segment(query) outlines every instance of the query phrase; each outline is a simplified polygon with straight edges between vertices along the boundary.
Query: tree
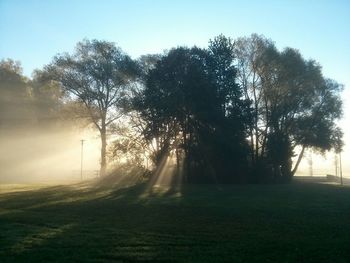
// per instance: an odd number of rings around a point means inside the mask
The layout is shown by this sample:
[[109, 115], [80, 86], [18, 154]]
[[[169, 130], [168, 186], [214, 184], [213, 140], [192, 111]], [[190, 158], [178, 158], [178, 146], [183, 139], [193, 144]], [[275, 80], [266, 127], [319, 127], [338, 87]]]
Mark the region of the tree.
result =
[[263, 96], [265, 87], [262, 80], [261, 75], [264, 65], [260, 63], [265, 54], [270, 53], [270, 62], [272, 62], [272, 54], [276, 53], [275, 47], [271, 41], [253, 33], [253, 35], [249, 38], [238, 38], [235, 42], [234, 52], [236, 61], [237, 73], [237, 80], [243, 91], [243, 97], [247, 100], [251, 102], [251, 109], [250, 122], [248, 126], [248, 130], [250, 145], [250, 157], [252, 166], [257, 166], [261, 158], [265, 153], [268, 127], [263, 120], [268, 118], [266, 116], [267, 112], [266, 110], [267, 102]]
[[[51, 81], [44, 81], [42, 76], [43, 72], [39, 70], [35, 70], [32, 75], [32, 78], [30, 82], [31, 88], [31, 93], [34, 105], [34, 111], [39, 123], [44, 124], [52, 123], [56, 123], [59, 121], [67, 120], [69, 118], [64, 118], [64, 113], [68, 105], [66, 99], [66, 95], [57, 82]], [[70, 115], [72, 114], [70, 111]]]
[[245, 146], [244, 131], [243, 104], [240, 98], [240, 88], [235, 82], [236, 73], [233, 63], [231, 39], [220, 36], [210, 42], [209, 49], [179, 47], [171, 50], [161, 58], [149, 72], [142, 95], [137, 101], [136, 106], [147, 125], [145, 136], [150, 141], [155, 140], [158, 149], [155, 161], [160, 163], [162, 158], [172, 150], [183, 157], [187, 179], [193, 181], [229, 181], [238, 176], [238, 171], [245, 159], [244, 146]]
[[237, 82], [237, 69], [235, 63], [234, 44], [232, 39], [228, 38], [223, 35], [220, 35], [209, 41], [208, 52], [209, 52], [208, 65], [208, 70], [211, 76], [211, 81], [217, 97], [217, 102], [220, 106], [221, 112], [212, 121], [215, 125], [214, 140], [212, 143], [212, 153], [214, 158], [216, 157], [217, 168], [218, 172], [224, 175], [223, 181], [232, 181], [232, 177], [236, 181], [246, 180], [245, 178], [247, 167], [247, 159], [248, 147], [246, 139], [247, 135], [247, 125], [251, 122], [250, 105], [250, 101], [243, 97], [243, 88]]
[[57, 124], [60, 119], [64, 99], [64, 95], [57, 83], [41, 81], [41, 72], [37, 70], [34, 72], [32, 80], [24, 76], [23, 75], [20, 62], [15, 62], [10, 59], [0, 61], [0, 122], [2, 126], [12, 127], [13, 125], [31, 127], [38, 126], [38, 124], [46, 126], [56, 123]]
[[78, 43], [74, 55], [63, 54], [56, 56], [51, 64], [45, 67], [46, 74], [46, 78], [57, 81], [61, 86], [63, 90], [70, 94], [74, 98], [80, 101], [86, 108], [93, 123], [100, 133], [101, 139], [101, 168], [100, 173], [102, 177], [106, 174], [106, 168], [107, 164], [106, 159], [107, 135], [107, 130], [110, 125], [122, 116], [122, 110], [124, 101], [129, 87], [137, 77], [138, 73], [138, 69], [136, 63], [126, 54], [112, 43], [104, 41], [92, 40], [93, 41], [85, 40]]
[[[271, 41], [257, 35], [253, 35], [249, 38], [237, 39], [235, 52], [237, 59], [237, 63], [240, 84], [244, 87], [244, 96], [252, 101], [253, 109], [253, 120], [249, 128], [251, 147], [251, 158], [253, 166], [261, 168], [261, 164], [271, 165], [274, 178], [290, 179], [295, 173], [303, 155], [305, 148], [310, 147], [316, 148], [322, 151], [327, 150], [339, 144], [340, 132], [336, 125], [336, 120], [342, 116], [340, 93], [342, 86], [335, 82], [325, 79], [322, 74], [321, 68], [314, 60], [304, 60], [296, 49], [286, 48], [280, 53]], [[298, 159], [292, 168], [292, 158], [297, 147], [301, 148]]]
[[14, 125], [21, 125], [31, 123], [35, 120], [34, 115], [32, 109], [31, 90], [30, 83], [29, 79], [23, 76], [20, 62], [16, 62], [10, 59], [5, 60], [1, 60], [0, 63], [0, 126], [5, 127], [5, 126], [10, 127]]

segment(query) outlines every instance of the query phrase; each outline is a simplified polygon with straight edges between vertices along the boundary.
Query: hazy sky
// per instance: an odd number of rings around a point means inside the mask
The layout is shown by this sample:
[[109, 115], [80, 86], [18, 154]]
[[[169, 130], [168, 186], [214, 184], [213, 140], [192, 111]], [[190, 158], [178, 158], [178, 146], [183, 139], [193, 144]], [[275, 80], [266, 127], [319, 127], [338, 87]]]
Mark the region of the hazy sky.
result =
[[[262, 34], [273, 40], [278, 48], [289, 46], [300, 50], [304, 57], [316, 59], [323, 67], [324, 75], [344, 84], [345, 88], [343, 95], [345, 102], [345, 119], [342, 123], [343, 128], [350, 127], [349, 117], [347, 113], [350, 109], [350, 101], [346, 101], [350, 94], [350, 0], [311, 0], [239, 1], [229, 0], [225, 1], [185, 0], [125, 0], [121, 1], [61, 0], [32, 1], [28, 0], [0, 0], [0, 58], [11, 58], [21, 61], [25, 74], [30, 77], [32, 70], [49, 63], [54, 55], [61, 52], [71, 52], [77, 42], [85, 38], [93, 38], [113, 41], [134, 58], [142, 54], [157, 53], [178, 45], [191, 45], [206, 46], [209, 39], [221, 33], [234, 38], [255, 33]], [[347, 144], [345, 158], [350, 158], [350, 132], [345, 131]]]

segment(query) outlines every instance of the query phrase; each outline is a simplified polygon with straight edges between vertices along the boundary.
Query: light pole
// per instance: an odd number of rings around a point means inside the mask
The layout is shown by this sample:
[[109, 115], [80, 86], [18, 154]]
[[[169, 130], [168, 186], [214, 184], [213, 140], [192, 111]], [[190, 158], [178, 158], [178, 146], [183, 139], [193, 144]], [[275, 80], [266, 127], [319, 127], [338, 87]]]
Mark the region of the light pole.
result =
[[312, 155], [312, 151], [310, 151], [308, 160], [309, 168], [309, 174], [312, 178], [313, 174], [313, 162]]
[[341, 185], [343, 185], [342, 170], [342, 163], [341, 156], [341, 152], [339, 152], [339, 164], [340, 168], [339, 166], [340, 172], [340, 179]]
[[338, 177], [338, 156], [336, 152], [334, 158], [335, 172], [335, 176]]
[[81, 177], [81, 181], [83, 178], [83, 148], [85, 139], [84, 141], [82, 138], [81, 143], [81, 169], [80, 173]]

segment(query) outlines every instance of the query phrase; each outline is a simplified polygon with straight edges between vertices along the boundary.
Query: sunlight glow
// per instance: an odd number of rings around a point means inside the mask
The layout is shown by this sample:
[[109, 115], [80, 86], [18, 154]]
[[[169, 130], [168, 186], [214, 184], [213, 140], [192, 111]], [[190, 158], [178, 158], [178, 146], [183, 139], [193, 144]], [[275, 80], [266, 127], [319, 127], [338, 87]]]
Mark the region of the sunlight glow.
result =
[[147, 187], [147, 191], [151, 191], [155, 189], [169, 191], [167, 190], [179, 191], [181, 187], [183, 180], [183, 158], [180, 158], [179, 165], [177, 163], [175, 150], [172, 150], [169, 155], [163, 156], [163, 157], [158, 167], [152, 176]]
[[7, 132], [2, 132], [0, 139], [0, 144], [4, 146], [0, 150], [2, 172], [0, 176], [0, 182], [33, 183], [38, 182], [42, 183], [49, 182], [75, 181], [80, 179], [80, 173], [79, 175], [74, 172], [80, 170], [80, 137], [88, 138], [84, 146], [84, 170], [93, 170], [98, 169], [99, 151], [100, 143], [91, 132], [78, 130], [36, 130], [18, 130]]

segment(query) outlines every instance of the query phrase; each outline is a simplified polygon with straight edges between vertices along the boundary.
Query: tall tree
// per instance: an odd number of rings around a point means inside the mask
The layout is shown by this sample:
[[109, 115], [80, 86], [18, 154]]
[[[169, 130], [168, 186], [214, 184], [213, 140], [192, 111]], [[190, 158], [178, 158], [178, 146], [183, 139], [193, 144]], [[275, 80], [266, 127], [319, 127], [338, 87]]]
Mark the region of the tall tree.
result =
[[171, 50], [159, 60], [154, 69], [150, 70], [142, 96], [139, 101], [138, 106], [142, 116], [146, 121], [147, 127], [145, 135], [151, 140], [155, 140], [159, 148], [157, 160], [161, 160], [161, 155], [174, 149], [183, 153], [185, 165], [185, 170], [189, 180], [232, 181], [237, 174], [237, 169], [245, 158], [242, 150], [245, 140], [239, 87], [235, 82], [235, 72], [231, 50], [232, 44], [228, 38], [220, 36], [211, 41], [209, 49], [189, 48], [180, 47]]
[[[275, 177], [291, 178], [295, 173], [303, 155], [305, 148], [310, 147], [316, 148], [322, 151], [327, 150], [339, 144], [340, 131], [336, 124], [336, 120], [340, 118], [342, 112], [341, 107], [340, 91], [342, 86], [335, 82], [325, 79], [322, 74], [321, 68], [314, 60], [304, 60], [297, 50], [286, 48], [280, 53], [271, 41], [257, 35], [253, 35], [249, 38], [241, 38], [236, 41], [236, 52], [240, 84], [244, 87], [244, 95], [253, 102], [253, 121], [250, 127], [251, 153], [253, 165], [257, 167], [262, 163], [268, 163], [272, 165]], [[292, 158], [297, 147], [301, 148], [298, 159], [292, 168]]]
[[0, 60], [0, 126], [5, 127], [11, 127], [14, 125], [20, 125], [32, 123], [35, 119], [33, 112], [30, 83], [29, 79], [23, 76], [22, 70], [20, 62], [16, 62], [10, 59]]
[[237, 71], [237, 79], [239, 84], [243, 90], [243, 95], [245, 99], [251, 102], [251, 120], [248, 129], [250, 144], [250, 154], [252, 165], [256, 166], [259, 162], [262, 156], [264, 156], [266, 145], [267, 131], [268, 127], [263, 120], [268, 118], [266, 116], [267, 112], [266, 110], [267, 102], [263, 96], [265, 87], [262, 80], [261, 73], [264, 68], [262, 63], [263, 59], [267, 53], [270, 53], [270, 62], [273, 62], [272, 54], [276, 54], [277, 51], [271, 41], [256, 34], [254, 34], [248, 38], [238, 38], [235, 42], [234, 52], [236, 61]]
[[53, 81], [43, 81], [42, 76], [43, 72], [39, 70], [35, 70], [32, 75], [32, 78], [30, 82], [31, 88], [31, 92], [33, 100], [34, 106], [34, 111], [39, 123], [43, 123], [48, 124], [49, 122], [54, 123], [60, 120], [64, 120], [63, 116], [65, 111], [67, 107], [66, 99], [66, 95], [57, 82]]
[[230, 177], [236, 177], [235, 180], [244, 180], [247, 168], [247, 144], [246, 139], [247, 135], [246, 131], [247, 127], [251, 120], [250, 107], [250, 101], [243, 97], [243, 88], [237, 82], [237, 69], [235, 63], [234, 44], [232, 39], [223, 35], [219, 35], [209, 41], [208, 51], [209, 55], [207, 68], [211, 76], [210, 81], [212, 82], [221, 111], [215, 118], [214, 122], [215, 131], [212, 152], [214, 158], [215, 155], [217, 165], [219, 172], [225, 174]]
[[56, 56], [51, 64], [45, 67], [47, 77], [60, 83], [61, 87], [74, 98], [80, 101], [86, 108], [93, 123], [100, 133], [101, 139], [101, 167], [100, 172], [101, 176], [105, 175], [107, 163], [106, 160], [107, 135], [107, 130], [110, 125], [122, 116], [122, 110], [125, 97], [128, 92], [127, 88], [131, 85], [138, 75], [138, 68], [136, 63], [126, 54], [112, 43], [104, 41], [92, 40], [93, 41], [85, 40], [78, 43], [74, 54], [63, 54]]

